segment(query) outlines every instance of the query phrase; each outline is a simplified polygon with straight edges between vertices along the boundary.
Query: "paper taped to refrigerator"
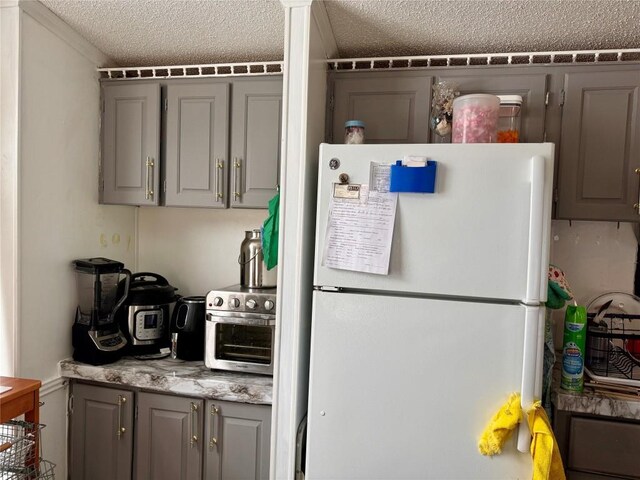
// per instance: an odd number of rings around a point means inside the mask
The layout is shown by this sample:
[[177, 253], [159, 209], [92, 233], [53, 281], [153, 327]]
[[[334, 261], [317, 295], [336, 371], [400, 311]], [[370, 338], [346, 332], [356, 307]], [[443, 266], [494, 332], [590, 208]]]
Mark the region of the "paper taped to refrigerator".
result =
[[387, 164], [375, 162], [370, 162], [370, 190], [381, 192], [389, 192], [390, 188], [390, 184], [391, 164]]
[[331, 268], [387, 275], [389, 270], [390, 254], [395, 220], [397, 201], [397, 194], [369, 191], [364, 197], [366, 201], [356, 201], [347, 199], [331, 197], [329, 210], [329, 214], [323, 254], [322, 265]]

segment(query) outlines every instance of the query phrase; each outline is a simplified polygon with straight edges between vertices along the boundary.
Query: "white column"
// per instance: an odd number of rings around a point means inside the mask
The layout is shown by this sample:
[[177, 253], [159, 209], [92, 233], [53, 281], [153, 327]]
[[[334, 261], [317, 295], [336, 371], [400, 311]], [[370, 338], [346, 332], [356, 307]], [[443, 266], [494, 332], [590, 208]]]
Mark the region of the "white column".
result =
[[20, 10], [17, 1], [5, 1], [0, 6], [0, 50], [2, 61], [0, 72], [0, 139], [1, 149], [0, 178], [0, 375], [13, 376], [17, 374], [17, 350], [20, 284], [18, 263], [19, 255], [18, 193], [19, 117], [20, 30]]
[[334, 57], [337, 51], [324, 6], [321, 2], [306, 0], [280, 0], [285, 9], [285, 35], [283, 127], [283, 156], [281, 165], [280, 234], [278, 276], [278, 309], [271, 448], [271, 479], [293, 479], [295, 475], [296, 445], [296, 431], [307, 410], [308, 378], [313, 261], [318, 148], [324, 137], [326, 86], [326, 59]]

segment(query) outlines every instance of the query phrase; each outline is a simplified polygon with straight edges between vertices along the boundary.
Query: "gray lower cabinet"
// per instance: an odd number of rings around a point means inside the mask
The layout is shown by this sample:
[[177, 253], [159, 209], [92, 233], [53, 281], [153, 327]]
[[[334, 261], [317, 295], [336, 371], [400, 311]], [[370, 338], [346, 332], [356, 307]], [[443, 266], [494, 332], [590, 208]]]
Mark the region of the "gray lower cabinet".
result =
[[160, 110], [160, 85], [156, 83], [139, 83], [113, 84], [103, 86], [102, 151], [101, 165], [102, 181], [101, 201], [107, 204], [158, 205], [159, 193], [160, 127], [161, 123]]
[[563, 411], [556, 411], [554, 421], [554, 431], [563, 460], [568, 480], [627, 479], [640, 479], [640, 422], [637, 421], [575, 413]]
[[373, 72], [365, 74], [361, 73], [352, 73], [335, 76], [333, 80], [333, 96], [329, 100], [330, 108], [333, 108], [332, 125], [331, 143], [343, 143], [344, 125], [347, 120], [362, 120], [365, 124], [365, 143], [428, 143], [429, 137], [428, 114], [430, 110], [432, 77], [424, 74], [417, 75], [410, 72], [406, 74]]
[[135, 463], [136, 479], [171, 480], [200, 480], [202, 476], [202, 458], [203, 446], [202, 415], [204, 403], [201, 399], [188, 398], [149, 393], [139, 393], [137, 399], [138, 417], [136, 427], [135, 450]]
[[69, 455], [69, 468], [71, 480], [231, 480], [265, 480], [269, 478], [270, 437], [271, 429], [271, 407], [267, 405], [256, 405], [126, 390], [104, 386], [74, 382], [71, 387]]
[[70, 422], [69, 471], [71, 480], [126, 480], [132, 478], [133, 447], [134, 393], [129, 391], [74, 383], [72, 388], [73, 406]]
[[227, 204], [228, 180], [228, 166], [227, 162], [228, 140], [229, 84], [225, 82], [199, 82], [183, 84], [169, 84], [166, 88], [166, 114], [164, 170], [164, 204], [168, 206], [195, 206], [215, 208], [225, 208]]
[[271, 428], [271, 406], [259, 405], [239, 404], [230, 402], [206, 401], [205, 437], [206, 450], [205, 465], [205, 480], [267, 480], [269, 476], [270, 432]]
[[636, 69], [623, 71], [602, 71], [567, 73], [564, 82], [565, 99], [563, 109], [558, 184], [557, 217], [569, 219], [624, 221], [638, 221], [639, 186], [640, 176], [636, 171], [640, 166], [640, 71]]
[[231, 125], [231, 182], [232, 190], [230, 199], [231, 207], [264, 208], [276, 193], [279, 182], [279, 168], [281, 152], [282, 104], [282, 81], [279, 79], [237, 80], [233, 85]]

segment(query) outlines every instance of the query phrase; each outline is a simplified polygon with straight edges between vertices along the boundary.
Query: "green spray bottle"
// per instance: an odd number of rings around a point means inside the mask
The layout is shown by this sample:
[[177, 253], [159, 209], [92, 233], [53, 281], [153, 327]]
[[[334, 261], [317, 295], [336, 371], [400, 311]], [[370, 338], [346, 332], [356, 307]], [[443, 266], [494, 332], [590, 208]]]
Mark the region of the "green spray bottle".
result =
[[587, 312], [584, 306], [571, 305], [566, 308], [564, 324], [563, 348], [561, 382], [561, 388], [569, 391], [582, 392], [584, 382], [584, 378], [583, 380], [587, 326]]

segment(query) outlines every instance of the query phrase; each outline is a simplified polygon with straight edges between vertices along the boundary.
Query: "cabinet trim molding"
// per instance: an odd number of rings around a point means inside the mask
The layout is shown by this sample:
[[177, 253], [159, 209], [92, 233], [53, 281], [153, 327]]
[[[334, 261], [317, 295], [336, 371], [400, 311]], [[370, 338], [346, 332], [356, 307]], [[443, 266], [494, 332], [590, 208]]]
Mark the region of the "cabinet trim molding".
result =
[[608, 50], [587, 50], [532, 52], [459, 54], [447, 55], [406, 56], [390, 57], [335, 58], [327, 60], [329, 69], [342, 71], [355, 70], [361, 71], [382, 70], [408, 70], [427, 67], [456, 67], [530, 65], [558, 66], [562, 67], [573, 64], [581, 65], [593, 63], [610, 65], [636, 63], [640, 60], [640, 49], [610, 49]]

